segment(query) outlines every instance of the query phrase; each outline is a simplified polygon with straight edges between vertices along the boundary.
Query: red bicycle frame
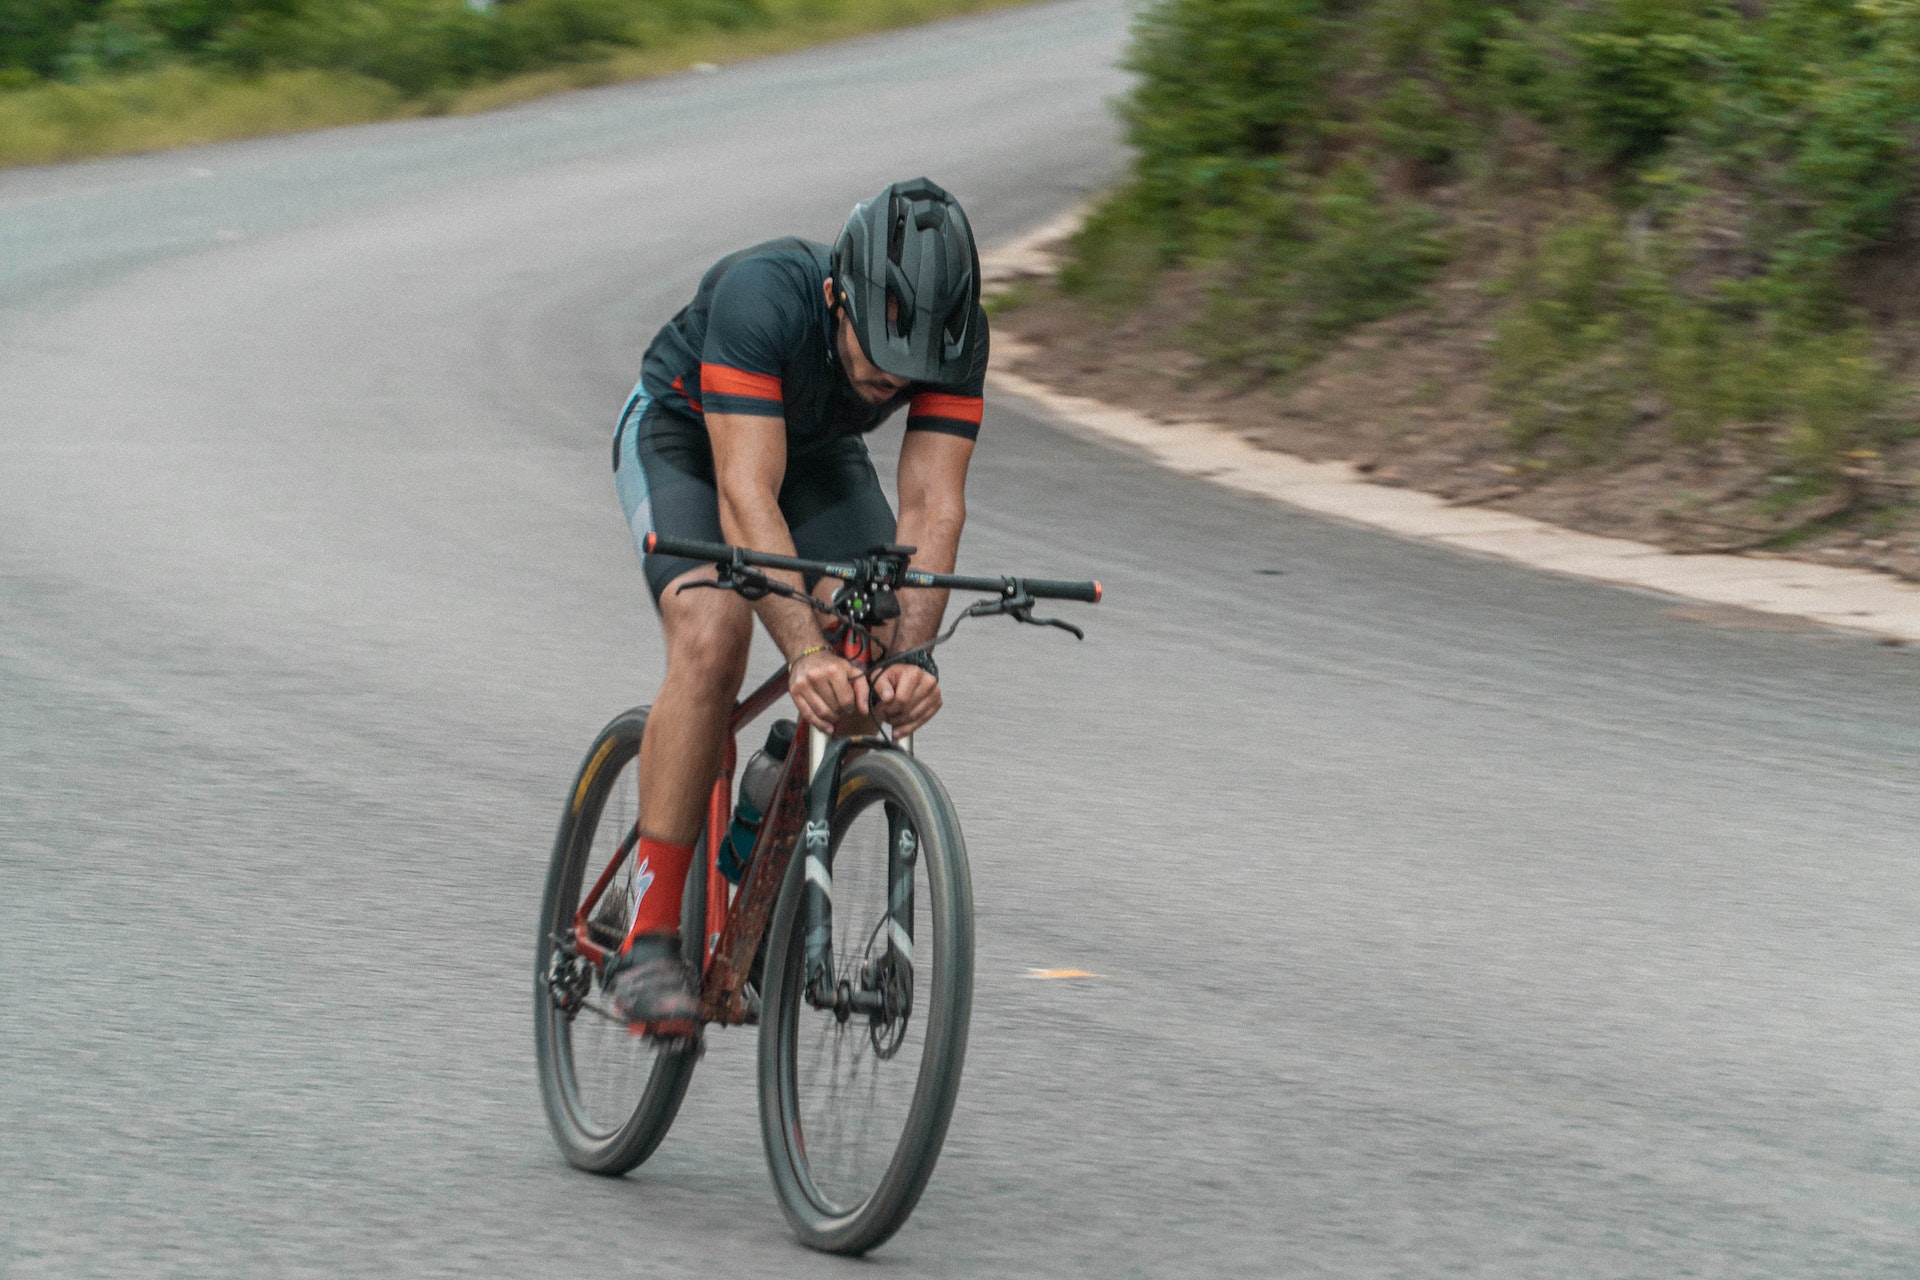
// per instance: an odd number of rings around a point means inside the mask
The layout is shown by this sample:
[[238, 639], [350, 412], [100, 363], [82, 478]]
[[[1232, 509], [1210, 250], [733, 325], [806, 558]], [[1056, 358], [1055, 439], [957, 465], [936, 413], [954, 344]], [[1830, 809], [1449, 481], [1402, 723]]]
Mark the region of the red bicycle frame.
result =
[[[718, 870], [718, 849], [730, 826], [738, 733], [788, 692], [788, 672], [783, 667], [737, 704], [729, 719], [721, 769], [711, 789], [702, 847], [706, 874], [705, 926], [702, 941], [701, 1020], [733, 1025], [751, 1020], [754, 1011], [744, 988], [806, 817], [805, 793], [812, 750], [798, 739], [788, 753], [767, 816], [763, 818], [742, 883], [734, 890]], [[575, 951], [597, 967], [605, 962], [607, 949], [594, 941], [587, 927], [591, 914], [637, 843], [637, 823], [575, 912], [572, 928]], [[857, 638], [847, 637], [836, 647], [851, 660], [860, 661], [868, 656]]]

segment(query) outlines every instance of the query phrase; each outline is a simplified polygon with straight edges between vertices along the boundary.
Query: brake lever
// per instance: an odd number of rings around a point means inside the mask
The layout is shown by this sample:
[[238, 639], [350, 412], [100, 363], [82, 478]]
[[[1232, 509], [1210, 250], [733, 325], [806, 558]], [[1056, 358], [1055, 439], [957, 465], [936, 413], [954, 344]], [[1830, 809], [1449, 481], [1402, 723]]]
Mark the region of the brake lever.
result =
[[1023, 619], [1032, 624], [1053, 627], [1063, 630], [1073, 635], [1076, 640], [1084, 641], [1085, 633], [1079, 626], [1058, 618], [1046, 618], [1034, 619]]
[[1006, 602], [1002, 610], [1017, 621], [1029, 625], [1053, 627], [1066, 631], [1071, 634], [1078, 640], [1085, 640], [1085, 634], [1081, 628], [1060, 618], [1037, 618], [1032, 615], [1031, 604], [1023, 604], [1016, 602]]
[[791, 590], [783, 591], [780, 584], [775, 584], [756, 571], [732, 569], [723, 566], [715, 579], [697, 579], [680, 585], [675, 592], [676, 596], [688, 590], [708, 588], [734, 591], [747, 601], [756, 601], [771, 593], [786, 594]]
[[722, 564], [718, 566], [718, 576], [713, 579], [698, 579], [680, 585], [676, 590], [675, 595], [690, 589], [705, 588], [732, 590], [751, 603], [771, 594], [787, 599], [801, 601], [821, 612], [833, 612], [809, 593], [801, 591], [770, 579], [760, 570], [746, 566]]

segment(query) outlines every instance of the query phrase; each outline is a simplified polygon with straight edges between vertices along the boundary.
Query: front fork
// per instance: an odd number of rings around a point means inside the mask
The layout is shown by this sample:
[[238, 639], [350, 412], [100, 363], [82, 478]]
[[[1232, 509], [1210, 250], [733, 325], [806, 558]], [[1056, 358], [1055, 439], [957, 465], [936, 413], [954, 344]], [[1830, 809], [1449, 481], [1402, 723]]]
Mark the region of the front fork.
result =
[[[854, 1013], [890, 1018], [898, 1011], [889, 1008], [889, 983], [885, 974], [863, 971], [850, 977], [836, 975], [832, 947], [832, 815], [840, 771], [852, 739], [831, 737], [809, 726], [810, 773], [807, 796], [807, 819], [801, 838], [804, 873], [803, 919], [805, 946], [805, 994], [813, 1007], [832, 1010], [842, 1023]], [[889, 840], [888, 876], [887, 971], [901, 965], [910, 973], [913, 941], [913, 867], [919, 853], [915, 834], [892, 804], [887, 805]], [[910, 738], [903, 745], [911, 752]]]

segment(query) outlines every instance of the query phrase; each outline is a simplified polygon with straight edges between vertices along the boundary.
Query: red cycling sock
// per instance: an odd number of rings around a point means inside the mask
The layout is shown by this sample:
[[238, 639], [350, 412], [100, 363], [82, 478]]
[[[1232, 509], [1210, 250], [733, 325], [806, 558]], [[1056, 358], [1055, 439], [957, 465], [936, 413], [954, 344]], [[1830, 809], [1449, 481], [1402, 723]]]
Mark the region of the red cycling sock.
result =
[[649, 933], [677, 933], [680, 927], [682, 895], [693, 852], [693, 845], [678, 845], [642, 836], [632, 856], [638, 861], [634, 884], [636, 892], [635, 916], [622, 950], [628, 950], [636, 936]]

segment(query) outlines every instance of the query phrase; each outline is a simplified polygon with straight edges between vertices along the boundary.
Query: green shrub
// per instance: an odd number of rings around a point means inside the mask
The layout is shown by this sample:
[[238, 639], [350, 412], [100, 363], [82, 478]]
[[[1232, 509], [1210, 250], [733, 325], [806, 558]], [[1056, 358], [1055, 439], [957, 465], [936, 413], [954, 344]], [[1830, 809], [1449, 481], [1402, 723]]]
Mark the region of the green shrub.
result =
[[1582, 130], [1581, 143], [1593, 157], [1613, 164], [1634, 162], [1655, 155], [1686, 122], [1722, 48], [1707, 32], [1722, 6], [1686, 0], [1617, 0], [1596, 8], [1575, 21], [1568, 39], [1574, 70], [1567, 88], [1574, 110], [1560, 118], [1575, 120]]
[[96, 0], [8, 0], [0, 6], [0, 69], [23, 72], [36, 77], [51, 77], [58, 73], [76, 28], [96, 15], [101, 6]]
[[1113, 197], [1094, 210], [1072, 240], [1070, 253], [1062, 267], [1060, 280], [1063, 290], [1083, 297], [1105, 312], [1114, 313], [1140, 304], [1167, 261], [1162, 236], [1137, 189]]
[[80, 158], [439, 111], [477, 111], [572, 88], [681, 70], [691, 63], [769, 53], [1007, 3], [1015, 0], [497, 0], [485, 13], [453, 0], [0, 0], [0, 166]]
[[1124, 111], [1130, 138], [1138, 153], [1136, 191], [1129, 196], [1146, 222], [1158, 230], [1168, 250], [1178, 252], [1196, 231], [1209, 227], [1208, 212], [1233, 208], [1266, 192], [1282, 170], [1315, 153], [1331, 64], [1327, 59], [1337, 5], [1327, 0], [1178, 0], [1149, 7], [1138, 20], [1128, 64], [1142, 79]]
[[1640, 422], [1659, 415], [1676, 444], [1697, 447], [1733, 424], [1761, 430], [1786, 466], [1810, 476], [1832, 473], [1850, 451], [1884, 446], [1903, 431], [1895, 412], [1898, 390], [1875, 355], [1873, 330], [1861, 320], [1825, 329], [1799, 328], [1788, 314], [1744, 303], [1737, 292], [1691, 297], [1676, 282], [1672, 247], [1651, 229], [1632, 236], [1627, 220], [1613, 209], [1588, 207], [1569, 215], [1501, 286], [1511, 301], [1501, 317], [1493, 349], [1494, 389], [1510, 416], [1513, 444], [1523, 452], [1556, 445], [1576, 464], [1613, 458]]
[[1069, 286], [1110, 306], [1132, 304], [1170, 264], [1205, 271], [1219, 286], [1195, 341], [1206, 353], [1259, 372], [1286, 373], [1341, 331], [1413, 302], [1441, 263], [1456, 218], [1483, 227], [1517, 193], [1570, 203], [1507, 274], [1492, 362], [1495, 391], [1510, 411], [1516, 448], [1554, 447], [1570, 460], [1607, 458], [1651, 414], [1683, 445], [1702, 445], [1735, 423], [1805, 473], [1831, 472], [1843, 455], [1899, 432], [1900, 391], [1860, 292], [1876, 261], [1911, 261], [1920, 205], [1920, 3], [1915, 0], [1583, 0], [1160, 0], [1138, 18], [1130, 63], [1142, 78], [1123, 111], [1136, 153], [1132, 180], [1092, 217], [1064, 276]]
[[481, 11], [460, 0], [7, 0], [21, 8], [0, 16], [0, 65], [76, 83], [155, 67], [173, 57], [247, 74], [308, 68], [363, 75], [415, 96], [603, 54], [610, 48], [639, 45], [695, 27], [736, 28], [765, 20], [760, 0], [505, 0]]
[[1801, 474], [1815, 475], [1835, 470], [1846, 456], [1862, 450], [1876, 452], [1903, 432], [1890, 416], [1890, 390], [1884, 372], [1872, 354], [1868, 332], [1856, 329], [1804, 337], [1790, 353], [1788, 431], [1784, 441], [1788, 459]]
[[697, 26], [738, 27], [761, 21], [765, 15], [756, 0], [515, 0], [478, 12], [460, 0], [345, 0], [282, 12], [261, 11], [219, 32], [204, 44], [202, 57], [242, 71], [319, 66], [378, 79], [414, 96], [600, 55], [613, 47], [644, 45], [661, 34]]
[[159, 64], [169, 51], [166, 41], [140, 18], [139, 14], [109, 5], [98, 20], [80, 24], [74, 28], [58, 64], [61, 78], [70, 82], [89, 79], [105, 74], [147, 70]]
[[1390, 198], [1364, 164], [1342, 164], [1322, 180], [1271, 194], [1259, 207], [1251, 231], [1212, 268], [1216, 279], [1202, 333], [1204, 348], [1214, 359], [1269, 374], [1290, 374], [1347, 330], [1397, 311], [1413, 300], [1447, 256], [1437, 214], [1419, 204]]
[[1565, 444], [1574, 462], [1593, 462], [1613, 454], [1635, 422], [1636, 373], [1646, 353], [1652, 286], [1629, 246], [1623, 219], [1612, 209], [1584, 209], [1550, 234], [1504, 286], [1512, 301], [1502, 318], [1494, 345], [1493, 387], [1510, 416], [1512, 440], [1523, 451], [1555, 439]]

